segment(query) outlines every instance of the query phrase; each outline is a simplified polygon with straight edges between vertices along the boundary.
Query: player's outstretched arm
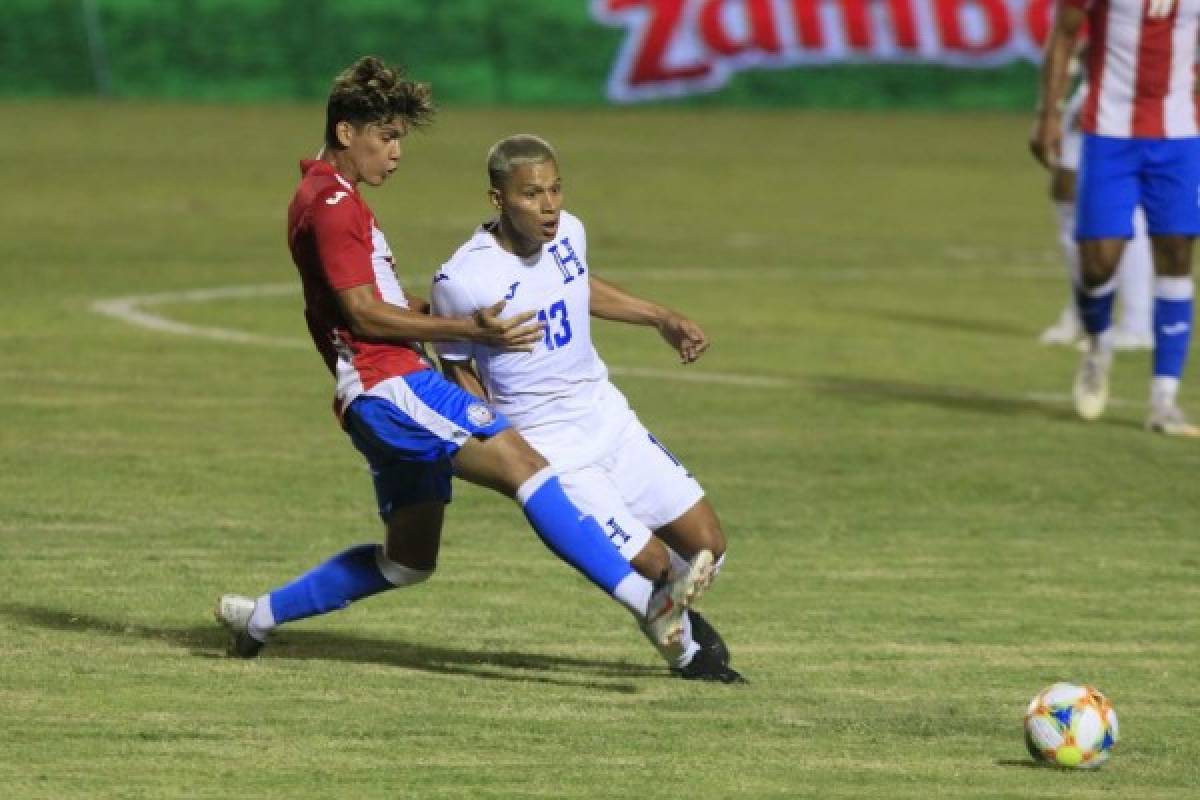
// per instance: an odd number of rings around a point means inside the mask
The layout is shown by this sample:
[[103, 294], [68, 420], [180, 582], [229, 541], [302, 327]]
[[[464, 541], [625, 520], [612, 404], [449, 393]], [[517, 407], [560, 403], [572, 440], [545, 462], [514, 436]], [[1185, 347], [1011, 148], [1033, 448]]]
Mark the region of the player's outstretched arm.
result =
[[470, 341], [505, 350], [530, 352], [543, 336], [543, 325], [533, 320], [534, 312], [526, 312], [504, 320], [498, 316], [504, 305], [503, 301], [465, 317], [438, 317], [392, 305], [376, 297], [372, 285], [365, 284], [336, 292], [338, 301], [351, 332], [358, 338], [398, 342], [415, 341]]
[[1081, 29], [1086, 18], [1086, 13], [1078, 7], [1060, 1], [1057, 8], [1053, 27], [1047, 39], [1039, 83], [1040, 94], [1037, 112], [1029, 141], [1030, 150], [1036, 159], [1047, 168], [1056, 168], [1061, 156], [1062, 126], [1062, 110], [1068, 81], [1069, 67]]
[[708, 348], [710, 343], [707, 336], [699, 325], [678, 312], [635, 295], [593, 275], [590, 279], [590, 313], [598, 318], [635, 324], [654, 326], [671, 347], [679, 353], [682, 363], [687, 364], [696, 361]]

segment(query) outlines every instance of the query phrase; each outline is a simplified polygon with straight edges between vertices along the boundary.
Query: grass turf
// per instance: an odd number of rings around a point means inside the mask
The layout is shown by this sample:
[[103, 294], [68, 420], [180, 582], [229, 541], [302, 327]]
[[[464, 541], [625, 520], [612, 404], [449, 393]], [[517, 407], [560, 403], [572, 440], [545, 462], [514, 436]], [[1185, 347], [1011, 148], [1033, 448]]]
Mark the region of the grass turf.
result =
[[[752, 683], [744, 687], [696, 685], [669, 678], [625, 614], [545, 552], [505, 500], [462, 486], [450, 511], [439, 573], [431, 583], [285, 629], [259, 662], [228, 661], [208, 612], [220, 591], [258, 592], [379, 531], [367, 474], [328, 413], [330, 382], [305, 336], [296, 293], [158, 305], [150, 310], [176, 321], [267, 336], [271, 342], [242, 344], [148, 331], [92, 312], [97, 298], [294, 282], [282, 234], [297, 158], [316, 150], [320, 109], [75, 103], [6, 105], [0, 207], [0, 345], [0, 708], [0, 785], [8, 797], [794, 797], [1188, 797], [1197, 783], [1197, 592], [1200, 446], [1141, 432], [1147, 356], [1119, 357], [1110, 414], [1094, 425], [1075, 421], [1067, 397], [1077, 354], [1034, 344], [1065, 298], [1042, 176], [1024, 153], [1024, 117], [681, 111], [528, 112], [448, 109], [431, 133], [414, 137], [393, 185], [368, 194], [410, 287], [424, 294], [431, 273], [484, 214], [483, 155], [490, 142], [513, 131], [538, 131], [560, 147], [569, 208], [588, 222], [591, 268], [632, 289], [684, 309], [708, 328], [715, 346], [700, 364], [683, 370], [651, 331], [598, 323], [600, 349], [645, 422], [689, 465], [710, 492], [732, 542], [728, 568], [703, 605]], [[1112, 764], [1092, 775], [1029, 768], [1019, 717], [1032, 693], [1057, 679], [1095, 683], [1115, 702], [1123, 730]]]

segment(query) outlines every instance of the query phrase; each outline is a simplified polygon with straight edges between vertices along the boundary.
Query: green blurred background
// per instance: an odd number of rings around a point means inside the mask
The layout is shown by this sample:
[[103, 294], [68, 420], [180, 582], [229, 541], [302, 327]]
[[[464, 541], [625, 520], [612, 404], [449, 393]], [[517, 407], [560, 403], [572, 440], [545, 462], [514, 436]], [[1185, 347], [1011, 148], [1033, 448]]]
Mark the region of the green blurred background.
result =
[[[674, 40], [685, 39], [712, 2], [731, 24], [768, 8], [777, 35], [801, 66], [744, 52], [726, 58], [732, 75], [717, 89], [669, 101], [674, 103], [771, 107], [879, 108], [891, 107], [1014, 110], [1031, 107], [1035, 95], [1031, 20], [1047, 6], [1040, 0], [691, 0], [338, 0], [6, 0], [0, 38], [0, 97], [101, 96], [256, 102], [323, 99], [332, 74], [361, 54], [374, 54], [408, 66], [414, 77], [434, 83], [440, 102], [471, 105], [595, 106], [609, 103], [608, 82], [625, 41], [634, 49], [643, 31], [630, 20], [662, 21], [679, 11]], [[1001, 26], [1004, 42], [990, 50], [978, 46], [955, 53], [933, 42], [950, 19], [978, 40], [990, 23]], [[895, 14], [912, 12], [922, 44], [907, 57], [888, 50], [878, 26], [895, 28]], [[798, 18], [807, 10], [822, 11], [824, 50], [801, 49]], [[853, 47], [850, 19], [874, 20], [874, 48]], [[619, 9], [630, 26], [622, 28], [612, 9]], [[955, 61], [957, 66], [938, 65], [930, 60]]]

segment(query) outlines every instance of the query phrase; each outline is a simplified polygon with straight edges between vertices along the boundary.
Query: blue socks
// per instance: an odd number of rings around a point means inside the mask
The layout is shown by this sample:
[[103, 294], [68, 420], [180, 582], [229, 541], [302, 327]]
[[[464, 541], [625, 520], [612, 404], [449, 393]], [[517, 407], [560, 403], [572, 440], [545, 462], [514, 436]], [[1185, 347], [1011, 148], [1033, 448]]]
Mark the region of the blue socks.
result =
[[340, 609], [359, 599], [393, 588], [394, 584], [384, 577], [378, 564], [376, 554], [379, 549], [378, 544], [361, 544], [339, 553], [283, 587], [270, 592], [270, 604], [275, 623], [280, 624]]
[[[568, 498], [550, 468], [545, 468], [529, 479], [517, 492], [517, 499], [537, 534], [553, 552], [607, 592], [631, 607], [644, 606], [651, 584], [635, 573], [593, 517], [583, 514]], [[409, 585], [427, 579], [432, 572], [414, 570], [385, 561], [381, 569], [378, 544], [361, 544], [343, 551], [287, 584], [269, 593], [270, 618], [261, 626], [266, 630], [277, 625], [341, 609], [358, 600], [403, 585]], [[632, 593], [638, 595], [631, 601], [627, 596]]]
[[1089, 289], [1076, 285], [1074, 291], [1076, 303], [1085, 331], [1090, 335], [1100, 335], [1110, 328], [1116, 291], [1115, 290], [1115, 278], [1099, 287]]
[[542, 541], [560, 558], [574, 567], [607, 593], [613, 595], [618, 585], [632, 573], [632, 568], [612, 543], [594, 518], [583, 514], [565, 494], [557, 477], [548, 466], [528, 479], [517, 491], [516, 500], [522, 507], [527, 518]]
[[1179, 379], [1182, 375], [1189, 347], [1193, 317], [1193, 282], [1189, 276], [1179, 277], [1160, 276], [1155, 278], [1154, 321], [1154, 376]]

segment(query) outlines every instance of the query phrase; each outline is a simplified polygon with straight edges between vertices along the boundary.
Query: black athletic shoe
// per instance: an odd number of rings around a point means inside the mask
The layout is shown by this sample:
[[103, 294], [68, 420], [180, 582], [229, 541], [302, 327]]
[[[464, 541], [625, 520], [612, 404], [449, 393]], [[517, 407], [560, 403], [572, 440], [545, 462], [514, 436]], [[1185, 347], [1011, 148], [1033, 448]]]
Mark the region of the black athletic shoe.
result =
[[748, 681], [738, 672], [729, 666], [727, 662], [716, 660], [710, 651], [702, 647], [685, 667], [671, 670], [677, 675], [686, 680], [693, 680], [717, 682], [728, 684], [744, 684]]
[[700, 647], [711, 655], [714, 661], [726, 664], [731, 660], [729, 651], [722, 637], [700, 613], [693, 609], [688, 609], [688, 614], [691, 624], [692, 638]]

